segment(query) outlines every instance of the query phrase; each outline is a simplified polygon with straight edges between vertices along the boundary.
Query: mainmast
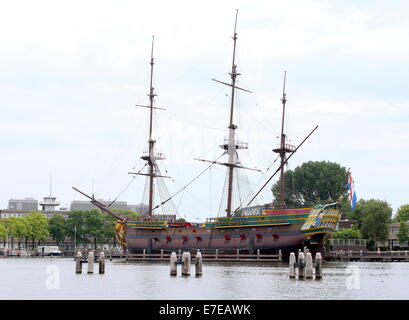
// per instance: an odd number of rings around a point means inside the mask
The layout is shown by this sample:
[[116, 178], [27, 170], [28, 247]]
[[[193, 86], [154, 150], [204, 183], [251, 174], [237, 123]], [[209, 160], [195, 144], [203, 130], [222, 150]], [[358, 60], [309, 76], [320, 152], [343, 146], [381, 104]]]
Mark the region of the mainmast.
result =
[[282, 102], [282, 118], [281, 129], [280, 144], [279, 148], [273, 149], [274, 152], [279, 154], [280, 158], [281, 158], [280, 169], [279, 192], [279, 207], [282, 208], [286, 207], [285, 200], [284, 165], [286, 162], [286, 154], [295, 152], [295, 146], [286, 143], [286, 135], [284, 132], [285, 108], [287, 100], [286, 99], [285, 87], [286, 81], [286, 71], [284, 71], [283, 91], [281, 100]]
[[226, 213], [227, 217], [231, 217], [232, 205], [233, 181], [233, 174], [234, 168], [236, 164], [236, 152], [237, 146], [235, 142], [235, 131], [237, 127], [233, 122], [234, 105], [235, 93], [235, 87], [236, 79], [239, 74], [237, 72], [237, 67], [235, 63], [236, 46], [237, 36], [236, 28], [237, 26], [237, 18], [238, 10], [236, 10], [236, 14], [234, 30], [233, 39], [233, 47], [232, 66], [230, 75], [231, 77], [231, 90], [230, 113], [230, 119], [228, 129], [229, 129], [229, 133], [227, 149], [228, 155], [228, 185], [227, 204]]
[[163, 109], [154, 106], [154, 99], [157, 94], [155, 94], [153, 84], [153, 74], [154, 60], [153, 56], [154, 42], [154, 36], [152, 36], [151, 58], [150, 61], [150, 87], [148, 95], [149, 97], [149, 106], [141, 105], [136, 106], [142, 107], [149, 108], [149, 129], [148, 152], [143, 153], [141, 159], [147, 161], [148, 169], [148, 174], [140, 173], [132, 173], [130, 174], [144, 175], [148, 177], [149, 181], [149, 194], [147, 220], [149, 221], [153, 220], [154, 191], [154, 178], [161, 177], [165, 177], [161, 175], [157, 175], [156, 164], [156, 160], [161, 160], [165, 159], [164, 154], [160, 153], [155, 153], [155, 146], [156, 140], [153, 139], [153, 109]]
[[141, 158], [147, 161], [149, 166], [149, 192], [148, 215], [148, 221], [152, 220], [153, 214], [152, 210], [153, 206], [154, 186], [154, 165], [153, 161], [154, 153], [153, 155], [154, 150], [154, 146], [156, 141], [152, 139], [152, 134], [153, 112], [154, 98], [156, 94], [154, 93], [153, 82], [153, 72], [154, 60], [153, 56], [154, 36], [152, 38], [151, 58], [150, 65], [151, 66], [150, 71], [150, 89], [148, 94], [150, 103], [149, 108], [150, 106], [149, 129], [149, 136], [148, 145], [149, 143], [148, 157], [142, 156]]
[[198, 159], [196, 160], [218, 164], [227, 166], [227, 179], [228, 183], [227, 194], [227, 200], [226, 213], [227, 217], [232, 217], [233, 186], [234, 169], [239, 168], [259, 171], [261, 170], [243, 167], [238, 160], [237, 149], [248, 149], [247, 143], [235, 140], [235, 131], [238, 127], [233, 122], [234, 116], [235, 89], [237, 89], [251, 93], [251, 91], [241, 88], [236, 86], [236, 78], [241, 74], [237, 72], [237, 66], [235, 61], [236, 51], [237, 31], [236, 33], [238, 9], [236, 13], [233, 37], [233, 51], [231, 71], [230, 74], [232, 82], [228, 83], [214, 79], [211, 80], [231, 87], [230, 108], [228, 132], [228, 137], [226, 142], [220, 146], [228, 156], [228, 162], [221, 162]]

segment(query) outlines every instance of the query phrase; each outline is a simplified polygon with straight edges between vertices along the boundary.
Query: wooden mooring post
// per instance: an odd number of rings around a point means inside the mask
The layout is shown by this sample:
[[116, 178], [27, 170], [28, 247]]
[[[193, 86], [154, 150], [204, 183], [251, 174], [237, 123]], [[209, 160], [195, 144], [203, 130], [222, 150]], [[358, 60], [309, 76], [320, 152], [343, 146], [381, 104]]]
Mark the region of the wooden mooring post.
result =
[[200, 251], [199, 250], [196, 254], [195, 261], [195, 275], [197, 276], [201, 276], [202, 274], [202, 256]]
[[295, 278], [295, 266], [296, 260], [295, 253], [293, 252], [290, 253], [289, 262], [289, 277], [291, 278]]
[[102, 250], [99, 255], [99, 274], [104, 274], [105, 272], [105, 254]]
[[315, 258], [315, 278], [317, 279], [321, 279], [322, 277], [322, 260], [321, 253], [319, 252], [317, 252]]
[[298, 257], [298, 279], [304, 279], [305, 277], [305, 259], [303, 251], [302, 253], [301, 251]]
[[76, 274], [81, 274], [82, 272], [82, 254], [79, 250], [76, 255], [76, 259], [75, 257], [76, 263]]
[[198, 250], [196, 254], [195, 258], [192, 263], [192, 261], [190, 252], [183, 252], [182, 256], [179, 260], [176, 253], [177, 252], [172, 252], [170, 256], [170, 275], [173, 276], [177, 276], [177, 265], [180, 264], [182, 265], [181, 275], [184, 276], [190, 276], [191, 274], [191, 264], [194, 263], [195, 265], [195, 275], [197, 276], [201, 276], [202, 274], [202, 269], [203, 261], [201, 252]]
[[313, 263], [312, 256], [310, 252], [307, 252], [306, 256], [305, 271], [305, 278], [308, 279], [312, 279], [313, 277]]
[[315, 257], [315, 262], [313, 261], [312, 254], [308, 251], [304, 257], [304, 252], [299, 251], [298, 260], [297, 262], [296, 257], [294, 252], [291, 252], [289, 258], [289, 278], [296, 278], [296, 269], [298, 269], [298, 279], [300, 280], [309, 279], [313, 279], [314, 271], [315, 269], [315, 279], [322, 279], [322, 258], [321, 253], [318, 252]]
[[190, 276], [191, 262], [191, 257], [190, 252], [183, 252], [182, 257], [182, 263], [183, 261], [182, 270], [182, 275], [186, 276]]
[[177, 257], [176, 252], [172, 252], [170, 258], [170, 275], [173, 276], [177, 276]]
[[94, 252], [92, 251], [91, 250], [88, 254], [88, 274], [90, 274], [94, 273]]

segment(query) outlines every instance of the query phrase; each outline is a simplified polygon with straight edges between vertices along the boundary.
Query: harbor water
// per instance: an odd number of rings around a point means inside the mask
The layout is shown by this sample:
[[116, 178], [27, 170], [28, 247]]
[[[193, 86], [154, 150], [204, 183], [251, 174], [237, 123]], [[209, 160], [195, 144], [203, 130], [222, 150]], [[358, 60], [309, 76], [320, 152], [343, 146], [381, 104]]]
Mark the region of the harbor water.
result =
[[55, 300], [88, 300], [92, 299], [103, 300], [107, 299], [112, 300], [200, 300], [204, 299], [219, 300], [303, 300], [307, 299], [356, 300], [390, 299], [405, 300], [409, 299], [409, 292], [406, 287], [409, 282], [409, 263], [401, 262], [325, 262], [323, 268], [323, 280], [304, 280], [288, 279], [288, 265], [284, 263], [223, 263], [203, 262], [203, 276], [195, 277], [193, 264], [190, 277], [180, 276], [180, 266], [178, 266], [178, 276], [170, 276], [169, 264], [162, 262], [142, 262], [106, 261], [105, 274], [98, 274], [98, 265], [95, 264], [95, 274], [87, 274], [87, 265], [83, 264], [83, 274], [75, 274], [75, 261], [71, 258], [51, 257], [53, 258], [8, 258], [0, 259], [0, 299], [5, 300], [21, 299], [26, 300], [36, 299]]

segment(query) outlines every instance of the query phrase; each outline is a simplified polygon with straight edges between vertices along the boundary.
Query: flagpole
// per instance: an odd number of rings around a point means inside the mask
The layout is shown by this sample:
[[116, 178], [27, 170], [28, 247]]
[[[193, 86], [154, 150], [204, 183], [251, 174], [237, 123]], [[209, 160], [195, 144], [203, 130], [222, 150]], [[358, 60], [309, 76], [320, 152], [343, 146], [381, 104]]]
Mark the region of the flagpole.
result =
[[74, 225], [74, 255], [75, 257], [76, 243], [76, 225]]

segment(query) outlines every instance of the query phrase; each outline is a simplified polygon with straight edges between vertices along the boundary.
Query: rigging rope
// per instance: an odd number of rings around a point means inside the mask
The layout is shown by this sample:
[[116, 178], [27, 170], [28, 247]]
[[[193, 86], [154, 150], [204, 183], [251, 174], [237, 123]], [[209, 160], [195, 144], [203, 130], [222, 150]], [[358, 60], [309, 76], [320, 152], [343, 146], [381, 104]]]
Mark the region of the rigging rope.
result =
[[[120, 193], [107, 207], [109, 207], [113, 205], [116, 201], [127, 189], [134, 180], [136, 176], [137, 175], [133, 176], [131, 180], [127, 185]], [[146, 164], [137, 172], [139, 173], [144, 169], [147, 164]]]
[[187, 184], [181, 189], [177, 192], [161, 203], [153, 208], [153, 210], [163, 205], [173, 198], [175, 196], [185, 189], [196, 180], [205, 172], [219, 160], [223, 155], [224, 157], [225, 151], [220, 157], [213, 162], [204, 170], [197, 176]]

